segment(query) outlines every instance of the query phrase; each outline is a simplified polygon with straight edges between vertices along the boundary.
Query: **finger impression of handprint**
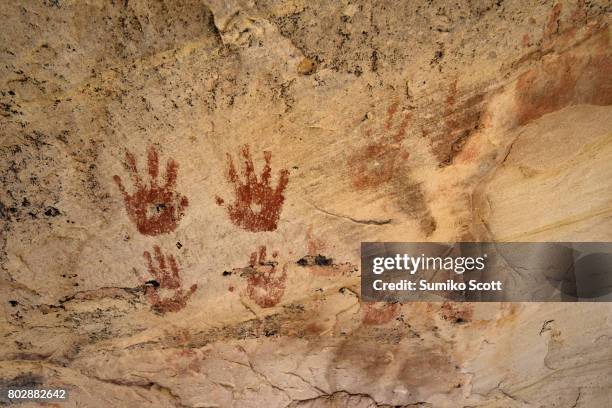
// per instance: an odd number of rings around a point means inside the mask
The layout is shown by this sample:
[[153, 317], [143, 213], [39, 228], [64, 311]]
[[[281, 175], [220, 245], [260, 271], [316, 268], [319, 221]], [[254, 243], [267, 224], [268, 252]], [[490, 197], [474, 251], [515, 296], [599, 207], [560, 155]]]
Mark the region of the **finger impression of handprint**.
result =
[[142, 279], [145, 286], [145, 296], [148, 302], [152, 305], [153, 309], [161, 313], [181, 311], [186, 305], [188, 300], [197, 288], [196, 284], [192, 285], [186, 292], [183, 288], [178, 265], [173, 255], [165, 256], [163, 255], [159, 246], [154, 246], [154, 252], [155, 264], [150, 253], [146, 250], [143, 255], [149, 272], [154, 279], [150, 280]]
[[136, 224], [138, 231], [145, 235], [153, 236], [174, 231], [183, 215], [183, 211], [188, 205], [188, 199], [175, 191], [178, 166], [174, 160], [169, 159], [166, 166], [165, 181], [161, 185], [158, 180], [159, 170], [159, 159], [157, 151], [152, 147], [148, 150], [148, 173], [150, 177], [149, 182], [145, 184], [137, 172], [136, 160], [133, 154], [129, 152], [126, 153], [126, 162], [133, 181], [135, 191], [131, 195], [127, 192], [120, 177], [116, 174], [113, 178], [123, 196], [127, 213], [132, 221]]
[[[282, 274], [278, 274], [277, 261], [266, 261], [266, 246], [261, 246], [258, 253], [253, 251], [250, 258], [246, 292], [249, 298], [262, 308], [268, 308], [277, 305], [280, 301], [284, 293], [287, 276], [286, 270], [287, 264], [282, 268]], [[276, 258], [276, 253], [274, 253], [272, 258]]]
[[[228, 181], [234, 185], [235, 202], [227, 206], [229, 217], [234, 224], [251, 232], [270, 231], [276, 230], [284, 200], [283, 193], [288, 183], [289, 172], [285, 169], [280, 171], [278, 183], [274, 189], [271, 185], [271, 152], [264, 151], [265, 164], [260, 177], [257, 177], [248, 146], [242, 146], [241, 154], [244, 160], [244, 169], [242, 173], [243, 179], [239, 177], [230, 154], [227, 155], [228, 165], [228, 171], [227, 175]], [[221, 197], [216, 197], [217, 204], [223, 205], [224, 201]]]

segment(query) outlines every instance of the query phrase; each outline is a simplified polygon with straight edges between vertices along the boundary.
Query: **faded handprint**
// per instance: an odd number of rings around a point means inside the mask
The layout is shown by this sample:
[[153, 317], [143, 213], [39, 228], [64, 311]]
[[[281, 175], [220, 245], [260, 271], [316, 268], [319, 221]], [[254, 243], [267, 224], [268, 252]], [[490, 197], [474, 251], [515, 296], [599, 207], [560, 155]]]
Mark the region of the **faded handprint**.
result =
[[[193, 284], [188, 291], [184, 291], [177, 262], [173, 255], [164, 256], [159, 246], [154, 246], [154, 255], [157, 265], [154, 264], [151, 254], [146, 250], [143, 255], [145, 259], [149, 273], [153, 276], [154, 280], [149, 280], [141, 278], [142, 283], [145, 284], [145, 297], [155, 310], [162, 313], [169, 312], [176, 312], [181, 310], [185, 307], [188, 300], [197, 289], [197, 285]], [[161, 297], [167, 294], [167, 297]]]
[[135, 223], [139, 232], [145, 235], [153, 236], [174, 231], [183, 215], [183, 211], [188, 205], [188, 199], [174, 190], [176, 184], [178, 165], [174, 160], [169, 159], [166, 168], [165, 182], [162, 186], [158, 184], [159, 164], [159, 157], [155, 149], [151, 147], [148, 152], [148, 171], [150, 178], [150, 184], [144, 184], [138, 173], [134, 154], [126, 152], [126, 162], [136, 190], [132, 195], [128, 194], [119, 176], [115, 175], [113, 179], [122, 193], [128, 215]]
[[[227, 155], [228, 163], [228, 171], [227, 175], [228, 181], [234, 185], [235, 202], [227, 207], [228, 214], [232, 222], [236, 225], [251, 232], [271, 231], [276, 230], [284, 200], [283, 193], [288, 183], [289, 172], [285, 169], [281, 170], [278, 183], [275, 189], [270, 186], [271, 170], [270, 164], [272, 152], [264, 151], [265, 164], [259, 181], [255, 172], [253, 162], [247, 145], [242, 147], [241, 153], [245, 161], [243, 174], [244, 180], [240, 180], [230, 154]], [[223, 205], [224, 200], [217, 196], [216, 200], [218, 205]]]
[[[250, 257], [246, 292], [250, 299], [263, 308], [273, 307], [279, 303], [284, 293], [287, 276], [286, 270], [288, 265], [284, 265], [282, 273], [278, 276], [277, 261], [266, 261], [266, 246], [261, 246], [258, 253], [254, 251]], [[277, 254], [275, 251], [272, 256], [276, 258]]]
[[375, 136], [370, 128], [366, 132], [367, 138], [373, 141], [368, 144], [355, 151], [349, 158], [349, 166], [353, 169], [352, 177], [353, 185], [356, 189], [361, 190], [379, 186], [389, 181], [395, 176], [399, 166], [399, 161], [408, 159], [409, 154], [401, 147], [401, 142], [405, 134], [409, 119], [408, 115], [403, 115], [402, 119], [394, 127], [394, 119], [399, 107], [399, 103], [394, 103], [387, 109], [387, 117], [382, 129]]
[[397, 317], [401, 309], [401, 303], [384, 303], [363, 303], [362, 308], [363, 313], [362, 322], [366, 325], [381, 325], [389, 322], [396, 317]]

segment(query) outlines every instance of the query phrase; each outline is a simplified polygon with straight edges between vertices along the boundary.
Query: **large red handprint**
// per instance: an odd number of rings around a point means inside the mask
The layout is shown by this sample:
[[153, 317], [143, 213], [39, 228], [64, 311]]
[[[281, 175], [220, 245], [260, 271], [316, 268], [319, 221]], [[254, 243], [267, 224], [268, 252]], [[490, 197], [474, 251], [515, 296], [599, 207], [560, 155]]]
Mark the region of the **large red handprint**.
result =
[[188, 206], [188, 199], [174, 190], [176, 184], [178, 165], [173, 159], [167, 161], [165, 181], [164, 185], [158, 185], [159, 161], [158, 154], [152, 146], [148, 153], [148, 172], [150, 176], [150, 184], [144, 184], [137, 170], [135, 157], [131, 152], [126, 152], [126, 162], [136, 190], [132, 195], [128, 194], [119, 176], [115, 175], [113, 179], [122, 193], [128, 215], [135, 223], [139, 232], [143, 234], [152, 236], [170, 232], [175, 230], [179, 221], [182, 217], [184, 209]]
[[[154, 278], [154, 280], [141, 279], [145, 286], [145, 297], [155, 310], [162, 313], [169, 312], [176, 312], [183, 309], [191, 295], [197, 290], [197, 285], [193, 284], [188, 291], [184, 291], [179, 271], [178, 265], [174, 256], [170, 255], [166, 257], [163, 255], [159, 246], [154, 246], [154, 254], [157, 266], [154, 265], [151, 255], [147, 250], [143, 253], [146, 262], [148, 271]], [[167, 297], [161, 297], [167, 294]]]
[[[284, 265], [281, 276], [277, 276], [277, 262], [273, 261], [266, 261], [266, 246], [260, 247], [259, 253], [253, 252], [250, 258], [246, 292], [250, 299], [254, 301], [259, 306], [263, 308], [273, 307], [279, 303], [284, 293], [287, 276], [286, 269], [288, 265]], [[276, 252], [272, 256], [276, 258]]]
[[[243, 172], [244, 182], [240, 180], [232, 159], [231, 155], [227, 155], [229, 168], [227, 175], [228, 181], [234, 184], [235, 202], [227, 207], [229, 217], [234, 224], [252, 232], [271, 231], [276, 230], [284, 199], [283, 193], [288, 183], [289, 172], [285, 169], [280, 171], [278, 184], [275, 189], [270, 186], [271, 170], [270, 164], [272, 152], [264, 151], [265, 164], [259, 181], [255, 173], [253, 163], [247, 144], [242, 148], [241, 153], [245, 161], [245, 168]], [[224, 201], [221, 197], [216, 197], [217, 204], [223, 205]]]

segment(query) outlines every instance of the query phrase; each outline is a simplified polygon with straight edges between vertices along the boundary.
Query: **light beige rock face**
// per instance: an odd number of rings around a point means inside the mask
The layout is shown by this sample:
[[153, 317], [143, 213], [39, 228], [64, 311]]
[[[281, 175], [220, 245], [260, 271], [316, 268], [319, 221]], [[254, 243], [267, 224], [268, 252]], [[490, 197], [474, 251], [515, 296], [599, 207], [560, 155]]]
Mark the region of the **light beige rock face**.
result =
[[72, 390], [66, 406], [271, 407], [540, 407], [604, 407], [612, 404], [612, 308], [605, 304], [361, 304], [359, 300], [359, 245], [361, 241], [612, 241], [612, 60], [608, 1], [523, 2], [406, 2], [90, 1], [51, 0], [42, 2], [9, 1], [1, 6], [0, 167], [0, 298], [2, 302], [0, 386], [66, 386]]

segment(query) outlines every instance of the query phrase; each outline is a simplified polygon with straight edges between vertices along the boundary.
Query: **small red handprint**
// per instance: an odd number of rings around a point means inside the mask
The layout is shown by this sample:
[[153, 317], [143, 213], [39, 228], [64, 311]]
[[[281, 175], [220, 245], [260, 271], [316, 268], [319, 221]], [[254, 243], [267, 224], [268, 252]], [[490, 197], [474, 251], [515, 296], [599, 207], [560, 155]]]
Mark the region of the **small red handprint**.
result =
[[[145, 297], [154, 310], [162, 313], [169, 312], [176, 312], [181, 310], [185, 307], [188, 300], [197, 289], [197, 285], [193, 284], [188, 291], [184, 291], [177, 262], [173, 255], [165, 256], [163, 255], [159, 246], [154, 246], [154, 254], [157, 266], [154, 265], [151, 255], [147, 250], [143, 255], [145, 259], [149, 273], [155, 278], [152, 280], [141, 278], [142, 283], [145, 284]], [[169, 296], [161, 298], [167, 294]]]
[[[242, 147], [241, 153], [245, 161], [245, 167], [243, 172], [244, 183], [239, 177], [230, 154], [227, 155], [228, 169], [227, 177], [230, 183], [234, 184], [235, 202], [227, 207], [230, 220], [236, 225], [251, 232], [272, 231], [276, 229], [284, 201], [283, 193], [288, 183], [289, 172], [285, 169], [281, 170], [278, 183], [275, 189], [270, 186], [271, 172], [270, 162], [272, 152], [264, 151], [265, 164], [259, 181], [256, 175], [252, 159], [247, 145]], [[217, 196], [216, 200], [218, 205], [223, 205], [224, 200]]]
[[153, 236], [174, 231], [183, 215], [183, 211], [188, 205], [188, 199], [174, 190], [176, 184], [178, 164], [170, 158], [167, 163], [165, 181], [163, 185], [158, 185], [159, 163], [158, 153], [152, 146], [148, 152], [148, 171], [150, 178], [150, 184], [144, 184], [137, 170], [135, 156], [129, 152], [125, 153], [128, 169], [131, 174], [136, 191], [132, 195], [128, 194], [119, 176], [115, 175], [113, 179], [122, 193], [128, 215], [135, 223], [139, 232], [145, 235]]
[[[288, 265], [283, 266], [282, 274], [278, 276], [277, 261], [266, 261], [266, 247], [262, 246], [259, 250], [259, 255], [257, 252], [253, 252], [250, 257], [246, 291], [249, 298], [262, 308], [268, 308], [277, 305], [280, 301], [284, 293], [287, 276], [286, 270]], [[277, 256], [275, 251], [273, 258]]]

